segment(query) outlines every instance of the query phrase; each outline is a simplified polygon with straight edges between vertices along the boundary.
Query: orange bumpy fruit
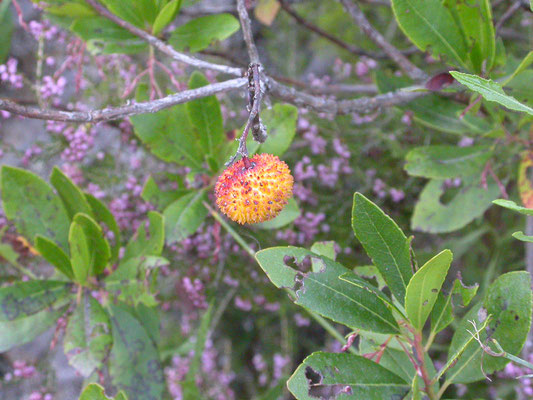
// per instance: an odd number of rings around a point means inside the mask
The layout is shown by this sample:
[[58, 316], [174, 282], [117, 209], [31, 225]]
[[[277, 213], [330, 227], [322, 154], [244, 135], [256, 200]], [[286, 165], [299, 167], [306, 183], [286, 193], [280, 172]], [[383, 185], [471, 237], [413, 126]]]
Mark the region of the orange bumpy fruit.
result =
[[293, 184], [294, 180], [286, 163], [282, 161], [276, 156], [268, 154], [257, 154], [251, 158], [243, 158], [224, 171], [217, 181], [215, 187], [216, 203], [220, 210], [232, 220], [242, 224], [248, 223], [250, 224], [263, 222], [275, 218], [281, 211], [292, 196]]

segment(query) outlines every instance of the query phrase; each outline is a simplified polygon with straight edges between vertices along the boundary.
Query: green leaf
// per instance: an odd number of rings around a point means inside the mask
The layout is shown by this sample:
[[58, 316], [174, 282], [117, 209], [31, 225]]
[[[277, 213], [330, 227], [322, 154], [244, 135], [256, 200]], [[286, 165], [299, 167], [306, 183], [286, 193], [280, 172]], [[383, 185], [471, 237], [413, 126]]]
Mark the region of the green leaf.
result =
[[448, 293], [445, 293], [444, 290], [439, 293], [437, 300], [431, 314], [431, 333], [435, 334], [446, 328], [454, 319], [453, 310], [453, 306], [456, 306], [455, 299], [459, 299], [457, 306], [462, 307], [467, 307], [475, 296], [479, 287], [479, 284], [468, 286], [464, 285], [460, 278], [457, 278], [454, 282], [452, 287]]
[[425, 263], [412, 277], [407, 287], [405, 302], [405, 308], [410, 321], [415, 329], [421, 331], [433, 308], [440, 290], [448, 272], [453, 256], [450, 250], [444, 250]]
[[497, 185], [493, 183], [489, 183], [487, 189], [480, 187], [478, 182], [466, 182], [459, 192], [449, 201], [444, 205], [440, 199], [444, 192], [444, 180], [430, 180], [425, 187], [420, 195], [413, 214], [411, 222], [411, 229], [431, 233], [442, 233], [451, 232], [462, 228], [481, 215], [490, 207], [492, 200], [498, 196], [499, 192]]
[[105, 238], [101, 227], [89, 216], [85, 214], [79, 213], [74, 216], [74, 222], [78, 224], [82, 227], [85, 234], [89, 251], [91, 255], [90, 275], [98, 275], [102, 273], [107, 265], [111, 257], [111, 250], [109, 244]]
[[95, 383], [91, 383], [85, 387], [80, 396], [79, 400], [127, 400], [126, 396], [121, 390], [114, 399], [105, 395], [105, 392], [103, 387]]
[[505, 199], [497, 199], [492, 202], [492, 203], [497, 205], [511, 210], [516, 211], [524, 215], [526, 215], [533, 216], [533, 209], [531, 209], [517, 205], [514, 201], [509, 200]]
[[[206, 154], [216, 156], [215, 150], [218, 149], [225, 139], [223, 124], [223, 119], [219, 102], [215, 95], [197, 99], [186, 103], [187, 110], [191, 121], [197, 131], [200, 138], [200, 143]], [[196, 89], [208, 85], [209, 81], [202, 73], [195, 71], [191, 76], [189, 80], [189, 89]]]
[[[203, 153], [198, 142], [198, 137], [191, 124], [187, 111], [187, 107], [184, 103], [169, 109], [150, 114], [144, 114], [130, 117], [136, 135], [150, 150], [155, 156], [165, 161], [187, 166], [193, 168], [202, 169]], [[144, 86], [139, 86], [137, 93], [137, 102], [147, 99], [147, 88]]]
[[142, 255], [137, 257], [131, 257], [125, 260], [122, 260], [116, 270], [111, 273], [105, 280], [107, 282], [139, 279], [143, 281], [147, 271], [155, 269], [169, 264], [169, 261], [163, 257], [147, 255]]
[[179, 11], [181, 6], [182, 0], [172, 0], [164, 6], [157, 16], [153, 25], [152, 32], [153, 35], [158, 35], [168, 24], [174, 20]]
[[70, 365], [74, 367], [76, 371], [86, 378], [90, 376], [95, 369], [101, 369], [107, 357], [112, 344], [111, 329], [108, 315], [98, 301], [86, 292], [69, 319], [66, 328], [64, 342], [64, 351]]
[[533, 236], [528, 236], [523, 233], [523, 232], [520, 231], [512, 233], [514, 234], [511, 235], [518, 240], [525, 242], [533, 242]]
[[289, 224], [299, 217], [301, 213], [300, 209], [294, 198], [290, 198], [286, 206], [282, 210], [279, 215], [272, 220], [257, 224], [255, 226], [260, 229], [264, 229], [268, 230], [281, 228]]
[[508, 84], [518, 75], [533, 63], [533, 51], [530, 51], [524, 58], [510, 76], [505, 79], [501, 84], [502, 86], [506, 86]]
[[166, 191], [161, 190], [156, 182], [151, 175], [147, 180], [143, 188], [141, 195], [142, 199], [154, 205], [158, 210], [163, 210], [167, 207], [173, 202], [177, 200], [184, 195], [190, 193], [190, 189], [181, 189]]
[[336, 243], [333, 241], [322, 241], [318, 242], [314, 242], [310, 249], [311, 251], [312, 252], [321, 256], [327, 257], [333, 260], [336, 260], [337, 252], [336, 247]]
[[144, 225], [139, 226], [137, 232], [127, 244], [121, 263], [131, 258], [151, 255], [158, 256], [161, 254], [163, 248], [165, 235], [164, 228], [163, 216], [156, 212], [152, 211], [148, 213], [149, 225], [148, 231]]
[[151, 398], [160, 399], [165, 388], [164, 377], [157, 350], [145, 329], [137, 319], [129, 312], [127, 307], [122, 305], [118, 306], [110, 304], [110, 308], [113, 342], [109, 368], [113, 383], [120, 389], [124, 390], [130, 400], [139, 400]]
[[[480, 336], [481, 341], [487, 344], [487, 334], [498, 341], [504, 350], [513, 355], [518, 355], [523, 347], [529, 331], [531, 322], [532, 302], [531, 278], [528, 272], [522, 271], [517, 271], [503, 274], [490, 286], [483, 302], [477, 305], [467, 313], [457, 328], [452, 340], [448, 355], [454, 354], [472, 336], [466, 330], [472, 331], [473, 327], [470, 321], [474, 321], [478, 325], [488, 315], [492, 316], [487, 328]], [[510, 361], [502, 357], [493, 357], [484, 353], [480, 346], [475, 340], [467, 346], [459, 361], [447, 372], [447, 379], [454, 383], [467, 383], [484, 379], [483, 371], [488, 375], [503, 368]], [[483, 370], [480, 368], [483, 362]]]
[[392, 0], [392, 7], [397, 21], [401, 29], [418, 48], [423, 51], [429, 51], [435, 59], [440, 56], [445, 56], [447, 62], [466, 69], [467, 50], [460, 30], [451, 13], [443, 4], [440, 0]]
[[449, 6], [460, 26], [467, 43], [468, 54], [475, 71], [481, 73], [490, 71], [494, 62], [496, 50], [495, 35], [491, 5], [489, 0], [468, 0], [466, 1], [448, 0]]
[[121, 244], [121, 237], [119, 228], [114, 216], [105, 204], [92, 195], [85, 193], [85, 197], [90, 205], [96, 220], [100, 225], [104, 225], [111, 234], [112, 232], [111, 249], [111, 257], [110, 262], [113, 263], [117, 260], [119, 251]]
[[25, 282], [18, 282], [6, 287], [0, 288], [0, 322], [12, 321], [28, 317], [46, 309], [51, 306], [60, 299], [65, 297], [69, 292], [71, 286], [66, 282], [46, 280], [33, 280]]
[[166, 243], [170, 244], [181, 241], [196, 232], [207, 216], [209, 212], [202, 203], [207, 200], [206, 190], [203, 189], [198, 191], [185, 195], [167, 207], [163, 213], [165, 220], [165, 231]]
[[70, 219], [72, 219], [76, 213], [84, 213], [92, 217], [92, 211], [90, 206], [81, 190], [57, 167], [54, 167], [50, 178], [50, 182], [57, 191], [59, 196], [63, 202]]
[[402, 378], [376, 363], [363, 357], [344, 353], [332, 353], [316, 352], [306, 358], [294, 373], [287, 383], [290, 392], [299, 400], [314, 400], [320, 398], [338, 398], [356, 400], [356, 399], [375, 400], [391, 399], [395, 398], [402, 399], [408, 393], [410, 386]]
[[142, 0], [100, 0], [111, 12], [119, 17], [124, 20], [138, 27], [143, 27], [144, 23], [144, 16], [137, 8], [137, 4], [141, 3]]
[[296, 132], [296, 125], [298, 117], [298, 110], [295, 106], [286, 104], [275, 104], [273, 108], [262, 111], [261, 116], [262, 121], [267, 129], [268, 135], [266, 141], [259, 146], [258, 153], [266, 153], [281, 156], [288, 150], [292, 142]]
[[[352, 329], [359, 329], [383, 333], [394, 333], [398, 332], [398, 326], [390, 310], [376, 294], [369, 284], [361, 280], [358, 286], [338, 278], [349, 272], [346, 268], [327, 257], [320, 256], [306, 249], [294, 247], [274, 247], [256, 252], [256, 259], [269, 278], [276, 287], [286, 289], [293, 295], [295, 303], [334, 321], [345, 325]], [[305, 272], [300, 271], [307, 262], [312, 266], [312, 270]], [[299, 269], [294, 269], [289, 264], [293, 264]]]
[[533, 116], [533, 108], [530, 107], [521, 103], [513, 97], [506, 94], [499, 83], [479, 77], [480, 76], [466, 74], [455, 71], [451, 71], [452, 76], [462, 84], [469, 88], [471, 90], [480, 94], [488, 101], [495, 102], [509, 109], [526, 113]]
[[5, 0], [2, 2], [0, 2], [0, 36], [3, 40], [0, 44], [0, 64], [3, 64], [6, 60], [9, 54], [11, 47], [11, 38], [14, 26], [13, 21], [12, 14], [10, 8], [11, 0]]
[[406, 159], [407, 163], [404, 168], [411, 176], [418, 176], [436, 179], [442, 179], [479, 174], [483, 169], [486, 163], [490, 158], [492, 154], [489, 146], [480, 146], [462, 147], [443, 145], [436, 145], [432, 146], [419, 147], [412, 150], [407, 154]]
[[42, 257], [57, 268], [59, 271], [70, 279], [73, 279], [74, 277], [72, 266], [69, 258], [67, 254], [54, 242], [38, 234], [35, 238], [35, 247]]
[[7, 218], [13, 221], [18, 231], [32, 243], [35, 236], [39, 234], [54, 241], [64, 250], [68, 250], [68, 240], [69, 218], [60, 199], [46, 182], [34, 174], [24, 170], [3, 165], [1, 173], [1, 188], [4, 211]]
[[70, 227], [69, 238], [71, 263], [76, 281], [81, 284], [85, 283], [89, 275], [92, 263], [91, 252], [83, 226], [73, 220]]
[[0, 352], [5, 352], [15, 347], [32, 341], [38, 336], [47, 330], [56, 323], [57, 319], [63, 315], [65, 311], [65, 307], [54, 310], [49, 308], [27, 317], [7, 322], [0, 322]]
[[355, 235], [363, 246], [366, 252], [380, 272], [391, 291], [398, 301], [403, 304], [407, 285], [412, 275], [412, 272], [409, 241], [396, 223], [377, 206], [360, 193], [355, 193], [354, 197], [352, 215], [352, 225]]
[[108, 40], [114, 42], [135, 39], [135, 36], [128, 31], [109, 20], [100, 16], [95, 16], [93, 17], [81, 18], [74, 21], [70, 28], [74, 33], [86, 41], [93, 40]]
[[221, 41], [232, 35], [239, 30], [240, 26], [238, 20], [230, 14], [218, 14], [199, 17], [192, 20], [174, 30], [169, 39], [170, 44], [179, 51], [187, 50], [192, 53], [203, 50], [211, 45], [215, 41]]

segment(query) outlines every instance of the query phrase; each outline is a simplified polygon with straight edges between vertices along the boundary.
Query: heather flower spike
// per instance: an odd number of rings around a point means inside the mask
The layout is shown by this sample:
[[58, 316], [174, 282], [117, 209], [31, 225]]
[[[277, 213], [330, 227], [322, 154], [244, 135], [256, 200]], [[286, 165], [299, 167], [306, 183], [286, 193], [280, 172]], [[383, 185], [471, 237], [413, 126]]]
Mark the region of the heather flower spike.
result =
[[232, 220], [242, 224], [250, 224], [263, 222], [276, 218], [292, 196], [293, 184], [294, 180], [286, 163], [282, 161], [276, 156], [268, 154], [257, 154], [251, 158], [244, 157], [225, 170], [218, 179], [215, 187], [216, 203], [220, 210]]

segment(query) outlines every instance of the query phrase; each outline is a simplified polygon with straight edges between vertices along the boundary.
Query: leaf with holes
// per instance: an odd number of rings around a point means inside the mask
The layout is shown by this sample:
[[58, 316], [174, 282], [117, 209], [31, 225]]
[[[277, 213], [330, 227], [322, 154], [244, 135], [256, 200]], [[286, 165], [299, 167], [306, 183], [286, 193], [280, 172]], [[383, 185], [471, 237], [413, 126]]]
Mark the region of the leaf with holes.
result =
[[[321, 256], [306, 249], [294, 247], [275, 247], [256, 252], [256, 259], [271, 281], [276, 287], [286, 289], [292, 294], [295, 303], [337, 322], [352, 328], [383, 333], [398, 333], [398, 325], [393, 316], [391, 311], [378, 296], [369, 284], [361, 280], [357, 286], [338, 278], [351, 271], [329, 258]], [[311, 269], [307, 272], [301, 271], [307, 266]], [[293, 268], [288, 264], [293, 264], [297, 269]]]
[[354, 233], [363, 246], [366, 252], [380, 272], [391, 291], [399, 302], [403, 304], [407, 285], [412, 275], [409, 241], [396, 223], [377, 206], [360, 193], [355, 193], [353, 202], [352, 219], [352, 225]]
[[108, 315], [99, 302], [86, 292], [69, 319], [66, 328], [64, 342], [64, 351], [68, 359], [70, 365], [74, 367], [82, 376], [89, 377], [95, 369], [101, 369], [104, 362], [107, 357], [112, 344], [111, 329]]
[[[487, 344], [487, 334], [490, 333], [490, 337], [496, 339], [505, 351], [513, 355], [518, 355], [523, 347], [529, 331], [531, 323], [532, 301], [531, 278], [528, 272], [522, 271], [514, 271], [500, 276], [489, 288], [483, 302], [479, 303], [467, 313], [458, 326], [452, 340], [448, 355], [455, 354], [458, 349], [472, 337], [468, 331], [473, 331], [473, 326], [470, 321], [474, 321], [478, 327], [489, 314], [491, 319], [486, 330], [480, 334], [481, 341]], [[466, 348], [459, 360], [447, 373], [447, 379], [454, 383], [468, 383], [484, 379], [484, 374], [490, 374], [501, 369], [510, 361], [505, 358], [490, 356], [484, 353], [477, 341], [472, 341]], [[483, 370], [480, 368], [483, 362]], [[498, 352], [493, 347], [492, 350]]]
[[453, 257], [450, 250], [444, 250], [425, 263], [412, 277], [407, 287], [405, 302], [405, 308], [410, 321], [415, 329], [421, 331], [426, 321], [432, 310], [440, 290], [448, 272]]
[[361, 356], [342, 353], [335, 353], [315, 352], [304, 360], [288, 381], [287, 386], [291, 393], [299, 400], [314, 400], [320, 398], [329, 399], [340, 398], [348, 400], [365, 399], [365, 400], [402, 399], [407, 394], [410, 386], [402, 378], [378, 364]]
[[492, 155], [489, 146], [478, 146], [462, 147], [443, 145], [436, 145], [432, 146], [420, 147], [411, 150], [407, 155], [405, 169], [409, 175], [425, 177], [435, 179], [441, 179], [452, 178], [476, 174], [480, 174], [486, 163]]
[[420, 195], [411, 220], [411, 228], [415, 230], [431, 233], [442, 233], [451, 232], [462, 228], [476, 218], [480, 217], [490, 206], [493, 200], [498, 196], [499, 192], [498, 185], [489, 181], [487, 190], [479, 185], [479, 179], [472, 179], [471, 181], [464, 179], [464, 183], [452, 199], [445, 204], [442, 203], [441, 198], [445, 192], [444, 185], [444, 180], [437, 180], [435, 179], [428, 182]]
[[497, 103], [511, 110], [523, 112], [533, 116], [533, 108], [521, 103], [513, 97], [506, 94], [499, 83], [479, 77], [479, 76], [462, 73], [455, 71], [451, 71], [452, 76], [462, 84], [471, 90], [480, 94], [488, 101]]

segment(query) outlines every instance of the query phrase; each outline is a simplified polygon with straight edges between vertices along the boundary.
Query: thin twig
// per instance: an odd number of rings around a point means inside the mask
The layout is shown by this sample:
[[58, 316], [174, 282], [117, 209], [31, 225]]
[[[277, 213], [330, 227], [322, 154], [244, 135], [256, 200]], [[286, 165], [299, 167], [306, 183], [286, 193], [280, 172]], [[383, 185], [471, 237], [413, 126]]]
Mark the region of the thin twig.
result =
[[145, 41], [162, 52], [170, 56], [176, 60], [198, 68], [212, 70], [235, 76], [243, 76], [243, 71], [239, 68], [210, 63], [176, 51], [169, 45], [151, 35], [147, 32], [123, 20], [119, 17], [115, 15], [108, 10], [96, 0], [86, 0], [99, 14], [114, 22], [121, 27], [127, 30]]
[[358, 25], [361, 30], [395, 62], [409, 77], [415, 80], [422, 80], [427, 79], [427, 74], [416, 66], [410, 61], [395, 47], [386, 40], [384, 36], [373, 27], [359, 7], [351, 0], [340, 0], [340, 1], [346, 10], [352, 17]]
[[522, 4], [523, 3], [519, 0], [513, 3], [502, 15], [498, 21], [495, 26], [495, 31], [498, 32], [500, 30], [507, 20], [511, 18], [517, 10], [521, 8]]
[[247, 12], [246, 5], [244, 0], [237, 0], [237, 8], [238, 12], [244, 39], [247, 49], [250, 60], [251, 63], [256, 64], [260, 63], [258, 52], [253, 38], [253, 34], [251, 26], [251, 21]]
[[51, 120], [67, 122], [96, 122], [120, 119], [128, 116], [148, 113], [152, 113], [169, 108], [175, 105], [188, 102], [192, 100], [238, 89], [244, 87], [248, 82], [246, 78], [239, 78], [230, 80], [176, 93], [162, 98], [151, 101], [131, 104], [114, 108], [108, 108], [83, 112], [85, 111], [64, 111], [52, 109], [41, 109], [22, 105], [10, 100], [0, 98], [0, 109], [19, 115], [31, 118], [47, 120]]

